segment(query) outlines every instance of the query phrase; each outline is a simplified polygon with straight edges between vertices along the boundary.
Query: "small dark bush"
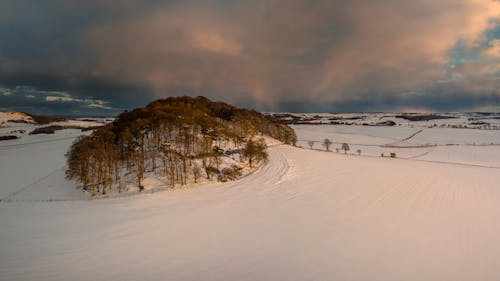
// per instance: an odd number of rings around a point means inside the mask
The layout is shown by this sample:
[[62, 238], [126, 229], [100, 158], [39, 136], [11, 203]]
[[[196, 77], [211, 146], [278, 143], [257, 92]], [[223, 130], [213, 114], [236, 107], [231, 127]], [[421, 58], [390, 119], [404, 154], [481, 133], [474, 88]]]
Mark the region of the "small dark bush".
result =
[[90, 127], [82, 127], [81, 130], [82, 132], [89, 131], [102, 127], [103, 126], [92, 126]]
[[9, 120], [6, 122], [15, 123], [21, 123], [28, 124], [29, 122], [25, 120], [19, 119], [21, 120], [11, 119], [13, 120]]
[[41, 134], [54, 134], [55, 131], [66, 129], [80, 129], [81, 131], [85, 131], [89, 130], [94, 129], [101, 126], [91, 127], [89, 128], [77, 126], [67, 126], [53, 125], [51, 126], [50, 126], [38, 128], [29, 133], [30, 135]]
[[229, 180], [234, 180], [241, 176], [242, 174], [242, 168], [238, 166], [233, 164], [230, 168], [223, 168], [218, 177], [218, 180], [222, 182], [225, 182]]
[[20, 137], [13, 135], [8, 135], [6, 136], [0, 136], [0, 141], [10, 140], [17, 139]]
[[30, 135], [43, 134], [54, 134], [55, 131], [64, 129], [63, 126], [55, 125], [52, 126], [42, 127], [36, 129], [29, 133]]
[[50, 123], [65, 120], [60, 118], [55, 118], [44, 116], [40, 116], [28, 114], [28, 115], [32, 117], [33, 120], [37, 123], [41, 125], [49, 124]]

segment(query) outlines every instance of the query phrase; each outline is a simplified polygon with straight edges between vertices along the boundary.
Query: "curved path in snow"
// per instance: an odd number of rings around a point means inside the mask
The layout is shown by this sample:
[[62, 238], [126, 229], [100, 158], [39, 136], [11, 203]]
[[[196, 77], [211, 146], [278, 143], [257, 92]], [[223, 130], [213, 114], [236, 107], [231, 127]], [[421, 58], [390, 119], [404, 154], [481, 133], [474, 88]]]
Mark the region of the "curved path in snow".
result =
[[108, 200], [42, 203], [24, 202], [0, 203], [0, 280], [305, 280], [500, 280], [500, 194], [498, 170], [396, 159], [361, 157], [307, 150], [282, 145], [270, 148], [269, 162], [255, 173], [237, 181]]

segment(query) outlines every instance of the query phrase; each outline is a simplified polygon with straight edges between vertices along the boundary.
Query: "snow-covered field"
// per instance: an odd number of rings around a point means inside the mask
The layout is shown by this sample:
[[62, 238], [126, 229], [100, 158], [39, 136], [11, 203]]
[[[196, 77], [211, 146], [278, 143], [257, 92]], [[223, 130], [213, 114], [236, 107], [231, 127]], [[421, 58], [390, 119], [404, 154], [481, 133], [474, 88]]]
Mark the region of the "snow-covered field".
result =
[[[438, 128], [426, 129], [407, 140], [413, 134], [423, 128], [399, 127], [330, 126], [294, 125], [301, 145], [308, 148], [306, 140], [322, 141], [326, 137], [337, 143], [347, 142], [351, 144], [350, 154], [361, 148], [361, 156], [332, 152], [323, 152], [320, 143], [315, 143], [313, 150], [280, 145], [270, 147], [270, 161], [255, 173], [234, 182], [211, 184], [113, 199], [89, 200], [64, 179], [64, 155], [73, 138], [82, 133], [76, 130], [61, 130], [52, 135], [26, 136], [19, 140], [0, 142], [0, 198], [9, 199], [0, 203], [0, 280], [500, 280], [500, 145], [500, 131]], [[380, 157], [380, 153], [396, 152], [399, 158]]]
[[[350, 148], [349, 154], [356, 154], [357, 149], [361, 150], [361, 155], [368, 156], [380, 157], [382, 153], [387, 157], [392, 151], [398, 158], [422, 161], [430, 161], [500, 168], [500, 130], [451, 129], [447, 128], [422, 128], [400, 127], [383, 127], [328, 125], [292, 125], [298, 136], [297, 145], [306, 148], [310, 148], [308, 141], [315, 141], [312, 148], [324, 150], [323, 141], [326, 137], [333, 142], [331, 150], [336, 152], [336, 148], [341, 148], [341, 143], [348, 143]], [[345, 153], [341, 149], [339, 153]]]
[[26, 135], [20, 139], [0, 142], [0, 199], [7, 200], [62, 200], [86, 198], [86, 194], [79, 191], [64, 179], [66, 162], [65, 153], [75, 139], [83, 133], [79, 130], [69, 129], [57, 131], [52, 135]]
[[318, 124], [359, 125], [370, 126], [381, 125], [386, 126], [390, 123], [393, 123], [388, 126], [399, 126], [415, 128], [445, 127], [458, 128], [500, 130], [500, 113], [479, 113], [475, 112], [463, 113], [440, 113], [436, 114], [416, 113], [326, 113], [278, 113], [268, 112], [267, 115], [291, 124]]

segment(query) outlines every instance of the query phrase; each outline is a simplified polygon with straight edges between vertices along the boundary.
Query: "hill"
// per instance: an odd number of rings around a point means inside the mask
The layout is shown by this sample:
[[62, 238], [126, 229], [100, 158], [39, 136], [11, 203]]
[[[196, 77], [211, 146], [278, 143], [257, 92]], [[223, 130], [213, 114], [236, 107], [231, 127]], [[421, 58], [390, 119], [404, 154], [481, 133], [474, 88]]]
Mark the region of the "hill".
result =
[[[148, 174], [170, 186], [184, 185], [190, 182], [197, 182], [201, 179], [225, 181], [235, 179], [242, 175], [245, 170], [255, 169], [255, 165], [266, 159], [266, 143], [258, 136], [268, 136], [287, 144], [295, 144], [296, 138], [293, 129], [279, 122], [273, 121], [255, 111], [237, 108], [222, 102], [213, 102], [206, 98], [177, 97], [154, 101], [145, 107], [122, 113], [113, 122], [95, 130], [91, 135], [79, 138], [67, 153], [68, 163], [67, 177], [81, 182], [81, 188], [91, 192], [94, 196], [98, 193], [106, 194], [110, 189], [120, 192], [125, 188], [145, 189], [144, 182]], [[131, 186], [132, 181], [136, 182]]]
[[0, 127], [4, 126], [5, 124], [9, 122], [14, 123], [36, 123], [30, 115], [25, 113], [19, 112], [0, 112]]

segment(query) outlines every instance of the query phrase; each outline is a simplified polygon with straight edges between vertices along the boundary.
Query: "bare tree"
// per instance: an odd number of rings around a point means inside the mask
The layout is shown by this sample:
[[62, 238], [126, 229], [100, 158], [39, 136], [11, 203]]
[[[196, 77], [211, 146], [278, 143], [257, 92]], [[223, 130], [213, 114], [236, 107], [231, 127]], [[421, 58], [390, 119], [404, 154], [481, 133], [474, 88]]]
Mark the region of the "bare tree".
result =
[[341, 149], [344, 150], [344, 151], [346, 155], [347, 151], [351, 150], [350, 149], [349, 145], [347, 143], [343, 143]]
[[356, 151], [358, 154], [359, 155], [361, 155], [361, 149], [359, 149]]
[[308, 146], [309, 144], [310, 149], [312, 149], [314, 144], [314, 141], [308, 141]]
[[330, 146], [332, 145], [332, 141], [327, 138], [325, 139], [324, 140], [322, 145], [326, 148], [327, 151], [330, 151]]
[[194, 181], [196, 184], [201, 175], [201, 170], [199, 166], [195, 163], [192, 168], [193, 178], [194, 176]]
[[245, 147], [242, 149], [243, 155], [248, 160], [250, 168], [253, 168], [253, 164], [254, 162], [258, 162], [262, 160], [267, 160], [266, 143], [265, 145], [264, 139], [260, 139], [257, 141], [253, 141], [251, 138], [247, 143]]

